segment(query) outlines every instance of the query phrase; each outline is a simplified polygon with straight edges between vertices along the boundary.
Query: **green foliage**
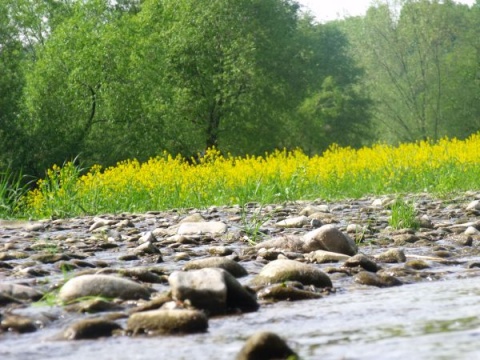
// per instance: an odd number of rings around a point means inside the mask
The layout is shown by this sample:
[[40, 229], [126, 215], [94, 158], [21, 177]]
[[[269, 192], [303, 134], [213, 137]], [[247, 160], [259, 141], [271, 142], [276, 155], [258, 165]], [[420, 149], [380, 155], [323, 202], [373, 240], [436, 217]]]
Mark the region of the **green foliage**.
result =
[[401, 198], [397, 198], [391, 206], [391, 216], [389, 222], [390, 226], [395, 229], [403, 229], [405, 228], [418, 229], [419, 225], [417, 218], [417, 213], [414, 204], [408, 202]]
[[271, 215], [267, 214], [263, 214], [264, 208], [261, 204], [258, 208], [252, 208], [247, 204], [242, 204], [240, 213], [241, 217], [242, 230], [245, 234], [244, 238], [246, 242], [253, 246], [263, 239], [265, 235], [261, 230], [262, 225], [271, 219]]
[[386, 3], [380, 3], [370, 8], [365, 17], [348, 19], [339, 25], [345, 30], [352, 45], [351, 53], [365, 70], [364, 86], [374, 103], [373, 115], [378, 137], [388, 141], [399, 142], [412, 141], [429, 138], [437, 140], [445, 136], [453, 136], [464, 138], [477, 131], [480, 125], [479, 120], [480, 103], [477, 98], [480, 87], [478, 79], [478, 56], [479, 50], [478, 31], [480, 24], [479, 8], [469, 7], [449, 1], [407, 0], [399, 0]]
[[[82, 200], [77, 196], [78, 190], [77, 182], [81, 173], [81, 169], [73, 162], [69, 162], [60, 167], [55, 165], [47, 171], [46, 177], [38, 181], [37, 187], [33, 192], [30, 198], [24, 206], [31, 208], [39, 205], [35, 215], [37, 216], [53, 218], [61, 218], [70, 217], [76, 214], [81, 213], [85, 214], [87, 212], [82, 205]], [[41, 201], [40, 205], [35, 203]]]
[[14, 173], [8, 168], [6, 170], [0, 173], [0, 218], [7, 218], [16, 217], [17, 214], [21, 212], [20, 205], [22, 197], [26, 194], [28, 190], [27, 185], [23, 184], [23, 177], [20, 173], [18, 175]]
[[[311, 18], [301, 17], [295, 1], [275, 0], [218, 0], [199, 3], [192, 0], [124, 0], [120, 1], [94, 0], [79, 1], [71, 0], [2, 0], [6, 32], [21, 56], [9, 58], [7, 73], [22, 75], [3, 85], [9, 78], [0, 78], [0, 84], [10, 91], [0, 94], [0, 106], [3, 101], [13, 106], [1, 120], [0, 138], [10, 134], [0, 157], [0, 167], [11, 163], [15, 170], [23, 168], [26, 173], [40, 177], [48, 167], [80, 157], [87, 167], [96, 163], [107, 166], [127, 158], [147, 159], [164, 151], [190, 157], [212, 146], [234, 154], [260, 154], [281, 147], [302, 147], [310, 152], [323, 151], [332, 140], [343, 144], [357, 139], [356, 124], [368, 123], [367, 104], [355, 89], [359, 73], [345, 50], [348, 45], [336, 29], [312, 22]], [[319, 111], [318, 96], [333, 98], [321, 102], [334, 102], [333, 109]], [[312, 111], [301, 111], [302, 103], [313, 98]], [[352, 130], [345, 137], [345, 126]]]

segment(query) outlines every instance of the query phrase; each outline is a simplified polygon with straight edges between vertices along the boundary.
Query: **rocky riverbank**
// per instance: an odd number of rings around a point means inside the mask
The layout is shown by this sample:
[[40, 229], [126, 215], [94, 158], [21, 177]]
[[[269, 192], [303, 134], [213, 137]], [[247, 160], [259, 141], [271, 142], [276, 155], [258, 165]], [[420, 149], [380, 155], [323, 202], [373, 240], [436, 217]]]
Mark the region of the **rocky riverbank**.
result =
[[[311, 304], [333, 303], [342, 295], [364, 294], [370, 289], [387, 292], [394, 287], [478, 277], [480, 273], [480, 192], [468, 192], [444, 199], [434, 198], [426, 194], [409, 196], [417, 211], [420, 228], [395, 230], [388, 226], [394, 197], [368, 198], [330, 203], [322, 201], [300, 201], [277, 205], [248, 204], [244, 207], [212, 207], [208, 209], [111, 215], [29, 222], [0, 220], [0, 355], [2, 359], [19, 358], [34, 349], [32, 344], [40, 342], [55, 349], [45, 357], [69, 358], [62, 350], [78, 342], [93, 349], [102, 344], [104, 358], [122, 358], [115, 350], [142, 343], [146, 339], [172, 339], [183, 346], [183, 352], [173, 352], [169, 346], [154, 351], [170, 351], [169, 359], [187, 358], [189, 339], [196, 344], [214, 333], [216, 353], [192, 358], [229, 358], [222, 349], [242, 359], [253, 359], [266, 343], [269, 351], [278, 352], [261, 356], [288, 357], [296, 352], [302, 359], [312, 355], [312, 349], [307, 350], [298, 344], [323, 328], [321, 324], [298, 340], [288, 336], [268, 333], [271, 313], [278, 309], [277, 323], [285, 311], [283, 304], [299, 301], [307, 307]], [[252, 318], [261, 323], [264, 331], [259, 334], [256, 326], [249, 326]], [[223, 342], [218, 338], [221, 328], [228, 329]], [[84, 349], [77, 359], [87, 355], [88, 350]]]

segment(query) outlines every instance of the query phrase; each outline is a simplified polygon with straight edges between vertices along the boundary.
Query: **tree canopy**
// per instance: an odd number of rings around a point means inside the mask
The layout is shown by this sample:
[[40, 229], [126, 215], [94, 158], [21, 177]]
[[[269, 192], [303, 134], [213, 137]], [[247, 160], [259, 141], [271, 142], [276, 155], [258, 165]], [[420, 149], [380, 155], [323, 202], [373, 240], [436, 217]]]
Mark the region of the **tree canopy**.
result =
[[166, 152], [191, 157], [212, 146], [235, 155], [259, 154], [279, 148], [299, 148], [310, 154], [320, 153], [333, 143], [357, 147], [377, 140], [394, 142], [451, 136], [464, 137], [478, 130], [480, 125], [479, 78], [480, 60], [480, 4], [469, 7], [449, 1], [410, 0], [379, 2], [371, 7], [366, 15], [322, 24], [301, 10], [298, 2], [291, 0], [0, 0], [0, 170], [9, 166], [40, 177], [53, 164], [79, 157], [87, 167], [95, 163], [107, 166], [128, 158], [143, 160]]

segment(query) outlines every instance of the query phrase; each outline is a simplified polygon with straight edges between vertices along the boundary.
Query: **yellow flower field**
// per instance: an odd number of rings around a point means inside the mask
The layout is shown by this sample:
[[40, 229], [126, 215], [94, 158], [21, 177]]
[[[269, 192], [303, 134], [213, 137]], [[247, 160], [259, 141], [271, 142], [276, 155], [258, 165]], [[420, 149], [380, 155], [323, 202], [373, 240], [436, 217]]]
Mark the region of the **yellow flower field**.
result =
[[379, 144], [357, 150], [332, 146], [320, 156], [307, 157], [301, 150], [287, 151], [276, 151], [261, 157], [251, 156], [237, 157], [221, 154], [217, 149], [211, 149], [198, 161], [190, 161], [164, 154], [141, 164], [136, 160], [127, 160], [105, 170], [96, 165], [83, 175], [71, 162], [61, 168], [56, 166], [49, 170], [45, 179], [39, 181], [36, 189], [28, 193], [25, 200], [26, 211], [33, 217], [56, 216], [68, 216], [87, 213], [157, 210], [175, 208], [198, 207], [226, 204], [243, 204], [250, 201], [265, 203], [314, 198], [333, 199], [362, 196], [372, 194], [411, 192], [437, 192], [444, 193], [459, 190], [476, 189], [480, 188], [480, 132], [465, 140], [444, 139], [436, 143], [425, 141], [394, 146]]

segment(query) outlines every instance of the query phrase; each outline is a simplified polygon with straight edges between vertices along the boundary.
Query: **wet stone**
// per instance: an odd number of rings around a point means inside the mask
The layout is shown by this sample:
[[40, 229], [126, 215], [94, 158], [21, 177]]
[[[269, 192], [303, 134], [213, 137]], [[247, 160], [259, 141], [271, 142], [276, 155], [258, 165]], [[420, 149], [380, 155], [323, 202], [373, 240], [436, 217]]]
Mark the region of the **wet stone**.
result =
[[233, 252], [234, 251], [230, 248], [223, 246], [215, 246], [210, 248], [209, 247], [208, 251], [211, 255], [222, 256], [227, 256], [232, 254]]
[[390, 249], [382, 253], [375, 256], [375, 259], [381, 262], [386, 263], [401, 263], [406, 261], [406, 256], [403, 250], [401, 249], [397, 249], [393, 248], [395, 249]]
[[65, 310], [70, 312], [87, 313], [94, 313], [110, 311], [118, 311], [122, 309], [122, 307], [115, 303], [101, 298], [94, 298], [78, 302], [65, 306]]
[[330, 225], [325, 225], [308, 233], [303, 236], [304, 243], [303, 248], [304, 252], [309, 252], [317, 250], [324, 250], [349, 255], [355, 255], [357, 252], [357, 247], [355, 243], [348, 235], [344, 234], [337, 228], [333, 225], [329, 224]]
[[304, 264], [294, 260], [284, 259], [280, 259], [268, 263], [252, 281], [252, 284], [256, 286], [261, 285], [267, 285], [289, 281], [297, 281], [305, 285], [313, 285], [320, 288], [333, 286], [331, 281], [327, 274], [312, 265]]
[[350, 258], [348, 255], [332, 252], [321, 250], [317, 250], [305, 255], [305, 258], [309, 260], [310, 262], [314, 262], [319, 264], [328, 263], [334, 263], [344, 261]]
[[71, 279], [62, 287], [59, 293], [59, 299], [64, 302], [68, 302], [79, 298], [91, 296], [97, 296], [111, 299], [112, 298], [118, 298], [126, 300], [131, 299], [147, 299], [150, 295], [150, 291], [145, 287], [133, 281], [110, 275], [83, 275]]
[[31, 259], [46, 264], [55, 263], [55, 262], [68, 260], [71, 258], [70, 257], [64, 254], [38, 254], [32, 256]]
[[43, 295], [42, 293], [35, 289], [28, 286], [23, 285], [19, 284], [12, 284], [0, 283], [0, 296], [5, 296], [3, 297], [14, 299], [18, 301], [35, 301], [40, 299]]
[[424, 261], [420, 259], [411, 259], [413, 260], [408, 260], [405, 264], [405, 268], [410, 268], [416, 270], [422, 270], [430, 267], [427, 262]]
[[316, 292], [309, 290], [303, 289], [303, 286], [299, 286], [290, 282], [287, 282], [282, 284], [276, 284], [268, 286], [260, 290], [257, 294], [259, 299], [263, 300], [274, 301], [291, 301], [313, 299], [317, 299], [322, 297], [322, 295]]
[[393, 238], [394, 242], [394, 246], [402, 246], [408, 244], [412, 244], [416, 242], [421, 239], [419, 237], [414, 235], [415, 234], [410, 234], [406, 233], [408, 234], [402, 234], [394, 235]]
[[248, 275], [247, 271], [241, 265], [234, 261], [230, 259], [222, 257], [210, 257], [208, 258], [193, 260], [187, 263], [184, 267], [185, 271], [191, 270], [207, 268], [221, 268], [227, 271], [232, 275], [237, 278], [242, 277]]
[[305, 216], [301, 215], [301, 216], [291, 218], [287, 218], [278, 222], [274, 224], [275, 227], [284, 228], [301, 228], [306, 225], [310, 224], [310, 220]]
[[127, 323], [127, 330], [135, 335], [142, 334], [154, 335], [171, 334], [188, 334], [192, 333], [205, 332], [208, 327], [208, 320], [206, 316], [202, 311], [185, 309], [181, 310], [170, 310], [160, 309], [135, 313], [130, 316]]
[[298, 355], [290, 348], [284, 340], [274, 333], [268, 332], [259, 332], [248, 338], [235, 360], [294, 360], [298, 359]]
[[378, 271], [378, 266], [374, 260], [363, 254], [356, 254], [345, 261], [343, 265], [347, 267], [360, 267], [367, 271], [374, 272]]
[[254, 295], [247, 290], [229, 273], [222, 269], [214, 268], [205, 268], [205, 269], [186, 271], [175, 271], [170, 275], [168, 280], [171, 287], [172, 297], [177, 300], [184, 301], [188, 300], [195, 308], [204, 310], [211, 314], [220, 314], [225, 313], [231, 309], [239, 309], [243, 311], [255, 311], [258, 307]]
[[27, 333], [34, 332], [38, 329], [36, 328], [34, 320], [27, 317], [18, 315], [6, 314], [1, 319], [0, 324], [0, 328], [4, 331], [10, 331], [20, 333]]
[[364, 285], [380, 287], [386, 287], [397, 286], [402, 285], [402, 282], [394, 277], [389, 275], [383, 274], [378, 275], [374, 273], [370, 272], [363, 271], [354, 276], [354, 282]]
[[120, 325], [111, 320], [105, 319], [99, 318], [101, 319], [84, 319], [77, 322], [68, 327], [63, 333], [63, 337], [67, 340], [96, 339], [102, 337], [107, 337], [112, 336], [114, 332], [122, 329]]

